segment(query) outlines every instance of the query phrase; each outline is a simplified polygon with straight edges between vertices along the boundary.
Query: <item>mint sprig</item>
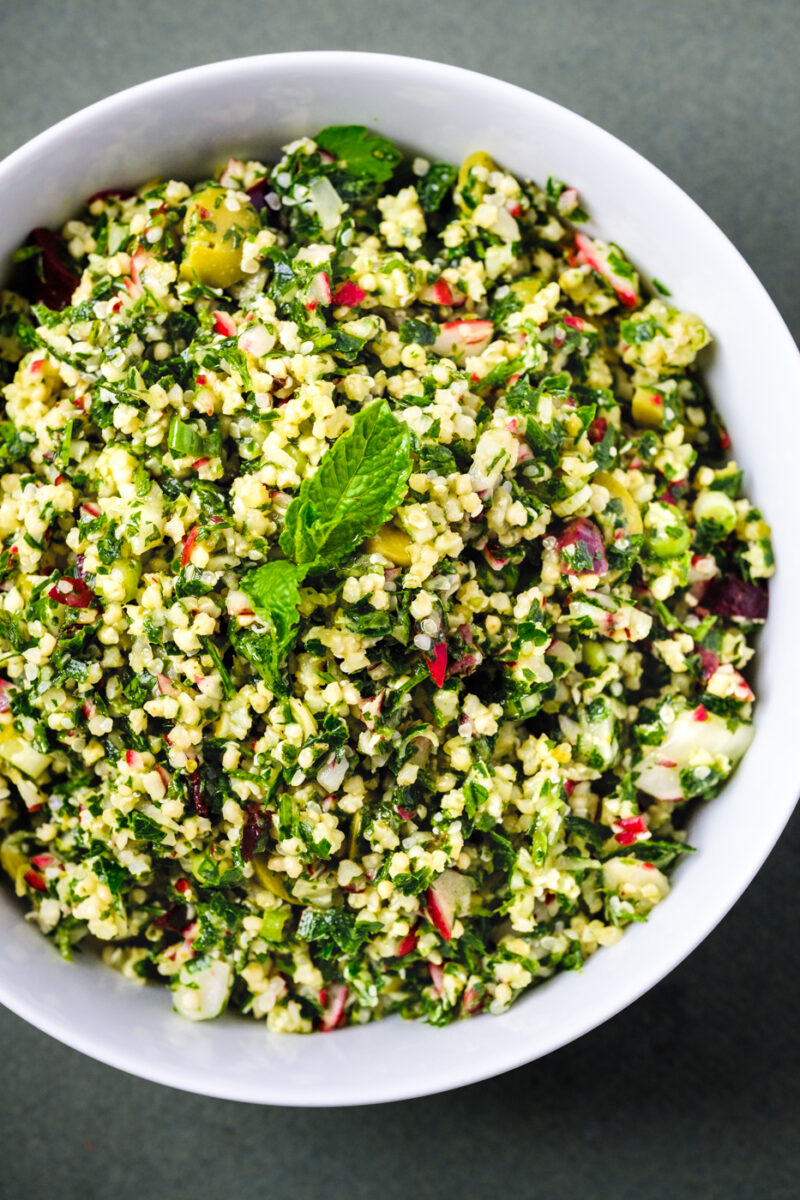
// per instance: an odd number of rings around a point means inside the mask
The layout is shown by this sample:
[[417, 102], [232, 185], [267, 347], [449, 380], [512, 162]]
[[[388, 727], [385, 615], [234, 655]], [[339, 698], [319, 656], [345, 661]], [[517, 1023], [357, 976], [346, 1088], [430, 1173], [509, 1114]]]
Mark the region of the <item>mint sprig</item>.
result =
[[326, 570], [353, 552], [363, 540], [376, 532], [396, 508], [405, 492], [411, 469], [410, 430], [396, 418], [383, 399], [364, 408], [356, 417], [350, 431], [336, 441], [321, 461], [317, 473], [303, 481], [298, 494], [288, 507], [280, 544], [285, 554], [299, 565], [307, 565], [310, 575]]
[[365, 538], [373, 535], [391, 516], [405, 493], [412, 465], [409, 428], [395, 417], [385, 400], [378, 400], [357, 414], [350, 430], [335, 441], [323, 458], [315, 474], [304, 481], [288, 508], [279, 545], [288, 558], [269, 562], [245, 574], [240, 586], [267, 627], [268, 635], [259, 635], [260, 649], [258, 656], [248, 656], [271, 685], [281, 687], [280, 664], [295, 640], [299, 619], [299, 588], [306, 576], [326, 571], [354, 552]]

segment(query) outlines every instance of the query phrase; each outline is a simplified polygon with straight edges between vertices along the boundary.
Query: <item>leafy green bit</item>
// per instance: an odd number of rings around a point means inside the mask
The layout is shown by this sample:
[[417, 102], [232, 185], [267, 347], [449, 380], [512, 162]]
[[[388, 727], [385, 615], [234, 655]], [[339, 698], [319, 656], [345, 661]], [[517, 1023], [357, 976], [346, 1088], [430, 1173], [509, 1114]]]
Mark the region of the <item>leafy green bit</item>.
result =
[[420, 205], [424, 212], [431, 213], [438, 211], [448, 193], [455, 183], [458, 172], [457, 168], [450, 164], [442, 162], [436, 162], [431, 165], [426, 173], [418, 182], [416, 187]]
[[307, 571], [286, 560], [277, 560], [263, 565], [248, 573], [241, 581], [240, 587], [251, 599], [256, 613], [268, 627], [268, 636], [259, 643], [258, 663], [249, 658], [275, 686], [280, 683], [280, 664], [285, 654], [294, 641], [299, 621], [299, 586]]
[[341, 908], [334, 908], [323, 912], [307, 909], [301, 917], [298, 928], [298, 937], [316, 944], [316, 952], [319, 957], [327, 959], [343, 954], [348, 956], [353, 955], [376, 933], [382, 928], [379, 923], [357, 919], [357, 915]]
[[357, 178], [385, 182], [389, 180], [402, 159], [402, 153], [387, 139], [370, 133], [363, 125], [329, 126], [317, 135], [315, 141], [320, 148], [336, 158], [338, 166]]
[[171, 420], [168, 436], [168, 446], [171, 453], [177, 457], [190, 457], [194, 458], [219, 456], [221, 449], [221, 434], [216, 430], [206, 435], [201, 434], [193, 425], [175, 416]]
[[394, 416], [385, 400], [378, 400], [357, 414], [350, 431], [337, 439], [323, 458], [315, 474], [303, 481], [299, 492], [288, 507], [280, 545], [286, 554], [313, 574], [333, 566], [355, 550], [360, 543], [383, 525], [402, 499], [412, 467], [409, 429]]

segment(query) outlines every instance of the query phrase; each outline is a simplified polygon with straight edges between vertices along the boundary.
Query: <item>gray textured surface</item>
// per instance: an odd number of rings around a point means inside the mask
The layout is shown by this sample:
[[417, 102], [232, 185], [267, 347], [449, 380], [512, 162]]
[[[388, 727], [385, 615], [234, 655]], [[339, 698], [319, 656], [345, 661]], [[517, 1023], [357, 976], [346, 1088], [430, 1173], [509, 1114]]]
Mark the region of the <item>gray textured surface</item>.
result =
[[[796, 897], [800, 820], [796, 817], [756, 882], [726, 921], [667, 981], [603, 1028], [535, 1065], [454, 1094], [375, 1109], [309, 1112], [245, 1107], [183, 1095], [127, 1077], [79, 1057], [0, 1010], [0, 1109], [4, 1117], [0, 1197], [130, 1198], [311, 1197], [424, 1196], [478, 1200], [505, 1191], [520, 1197], [639, 1197], [647, 1195], [774, 1200], [796, 1196], [800, 1154], [795, 1124], [800, 1100]], [[183, 0], [143, 0], [123, 5], [91, 0], [5, 0], [0, 9], [0, 152], [5, 153], [64, 115], [114, 90], [179, 67], [247, 53], [314, 48], [374, 49], [436, 58], [485, 71], [541, 92], [604, 125], [653, 160], [695, 197], [738, 245], [769, 289], [797, 338], [800, 333], [800, 294], [795, 284], [800, 240], [794, 197], [800, 184], [800, 4], [792, 0], [487, 0], [343, 0], [325, 7], [314, 0]]]

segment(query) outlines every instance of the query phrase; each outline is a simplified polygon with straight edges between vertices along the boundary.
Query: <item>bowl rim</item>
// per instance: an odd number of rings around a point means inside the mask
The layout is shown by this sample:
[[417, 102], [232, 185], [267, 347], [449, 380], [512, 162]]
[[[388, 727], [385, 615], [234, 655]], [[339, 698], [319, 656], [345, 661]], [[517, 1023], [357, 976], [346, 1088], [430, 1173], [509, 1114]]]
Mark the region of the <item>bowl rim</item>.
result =
[[[679, 947], [667, 955], [656, 955], [648, 967], [637, 971], [635, 984], [621, 998], [616, 993], [554, 1032], [543, 1050], [530, 1050], [526, 1039], [478, 1067], [451, 1061], [448, 1071], [439, 1069], [435, 1081], [417, 1080], [403, 1087], [384, 1087], [377, 1077], [371, 1092], [356, 1096], [341, 1086], [326, 1087], [325, 1095], [295, 1097], [264, 1085], [245, 1095], [226, 1086], [225, 1080], [143, 1058], [133, 1045], [110, 1044], [87, 1025], [64, 1028], [56, 1015], [24, 995], [0, 974], [0, 1003], [53, 1038], [101, 1062], [150, 1081], [212, 1097], [249, 1102], [307, 1107], [379, 1103], [433, 1094], [484, 1080], [542, 1057], [601, 1025], [639, 998], [679, 965], [727, 914], [755, 877], [788, 821], [796, 804], [800, 783], [787, 770], [780, 800], [772, 806], [769, 835], [761, 838], [744, 872], [738, 872], [722, 894], [715, 894]], [[387, 70], [417, 74], [435, 71], [439, 82], [468, 83], [525, 105], [533, 98], [542, 112], [567, 116], [599, 145], [630, 162], [697, 225], [703, 225], [708, 235], [746, 279], [749, 294], [757, 294], [772, 316], [772, 334], [783, 339], [787, 358], [793, 358], [800, 379], [800, 353], [778, 309], [743, 255], [696, 201], [641, 153], [587, 118], [546, 97], [515, 84], [475, 71], [430, 59], [368, 51], [314, 50], [261, 54], [225, 59], [186, 68], [141, 82], [85, 106], [34, 136], [0, 161], [0, 181], [66, 135], [73, 135], [102, 112], [109, 118], [116, 109], [192, 87], [199, 79], [223, 78], [234, 69], [308, 68], [315, 63], [347, 70], [349, 66], [385, 64]], [[340, 1033], [352, 1036], [356, 1029]]]

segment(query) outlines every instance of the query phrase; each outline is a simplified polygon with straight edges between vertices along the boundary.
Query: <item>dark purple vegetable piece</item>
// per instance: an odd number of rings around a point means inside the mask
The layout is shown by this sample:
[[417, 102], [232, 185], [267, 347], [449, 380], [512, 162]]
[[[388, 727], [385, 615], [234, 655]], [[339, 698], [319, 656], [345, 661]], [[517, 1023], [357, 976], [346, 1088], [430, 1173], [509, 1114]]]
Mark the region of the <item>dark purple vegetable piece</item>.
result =
[[103, 200], [115, 198], [124, 200], [132, 197], [135, 193], [127, 188], [112, 188], [102, 189], [92, 194], [86, 201], [87, 206], [98, 200]]
[[243, 862], [248, 862], [257, 848], [259, 841], [266, 832], [266, 822], [261, 812], [249, 810], [243, 827], [240, 850]]
[[270, 187], [269, 180], [265, 177], [257, 182], [247, 189], [247, 194], [250, 198], [250, 202], [257, 212], [261, 212], [266, 206], [266, 194]]
[[166, 929], [180, 934], [185, 929], [188, 922], [188, 914], [186, 905], [179, 903], [173, 903], [164, 913], [153, 921], [153, 925], [159, 928]]
[[29, 243], [38, 246], [41, 252], [35, 264], [30, 286], [33, 300], [53, 310], [60, 310], [69, 305], [79, 282], [78, 276], [68, 265], [67, 253], [62, 239], [55, 233], [43, 227], [38, 227], [32, 231], [29, 237]]
[[733, 574], [727, 574], [712, 582], [702, 599], [703, 606], [716, 615], [752, 621], [765, 621], [768, 614], [769, 600], [766, 586], [753, 583]]
[[189, 795], [194, 807], [196, 814], [201, 817], [208, 817], [210, 811], [208, 803], [203, 791], [202, 782], [199, 770], [197, 769], [187, 775]]

